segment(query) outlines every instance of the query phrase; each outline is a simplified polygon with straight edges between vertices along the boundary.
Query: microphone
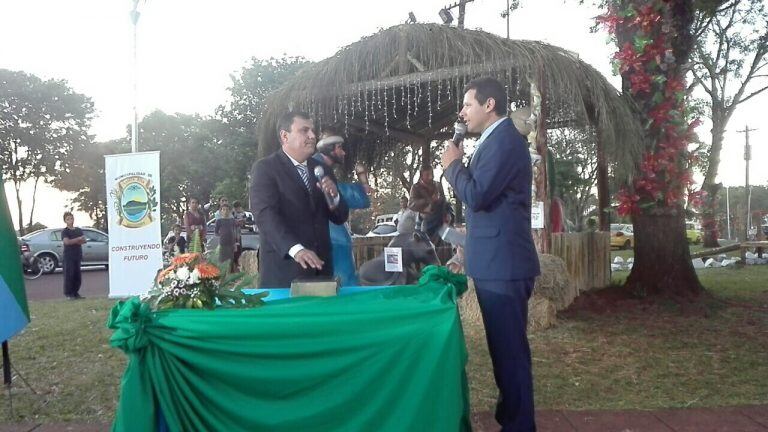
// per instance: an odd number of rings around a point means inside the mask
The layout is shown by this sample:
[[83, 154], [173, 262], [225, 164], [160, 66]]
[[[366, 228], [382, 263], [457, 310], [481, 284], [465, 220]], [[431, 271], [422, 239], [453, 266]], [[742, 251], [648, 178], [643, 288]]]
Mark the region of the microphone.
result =
[[464, 138], [467, 132], [467, 127], [465, 123], [458, 119], [454, 124], [454, 134], [452, 140], [456, 146], [460, 145]]
[[[324, 168], [319, 165], [314, 168], [314, 174], [317, 179], [321, 182], [325, 176]], [[332, 209], [335, 205], [334, 201], [335, 201], [334, 197], [333, 197], [328, 193], [323, 190], [324, 196], [329, 208]]]

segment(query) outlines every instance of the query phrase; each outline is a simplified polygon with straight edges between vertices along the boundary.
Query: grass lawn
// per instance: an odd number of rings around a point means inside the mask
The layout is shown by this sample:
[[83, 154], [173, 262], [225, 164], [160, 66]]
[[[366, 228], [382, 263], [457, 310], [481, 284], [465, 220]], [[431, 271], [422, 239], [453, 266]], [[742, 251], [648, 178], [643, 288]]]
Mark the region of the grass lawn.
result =
[[[768, 403], [768, 266], [749, 266], [742, 270], [708, 269], [699, 271], [700, 278], [715, 299], [707, 302], [706, 316], [681, 314], [675, 305], [639, 307], [620, 313], [569, 313], [560, 318], [557, 327], [530, 335], [533, 355], [537, 408], [597, 409], [724, 406]], [[32, 322], [21, 335], [11, 341], [11, 351], [15, 369], [23, 375], [38, 394], [34, 396], [17, 377], [14, 382], [14, 406], [17, 416], [13, 421], [60, 421], [111, 422], [116, 404], [120, 379], [127, 360], [123, 353], [108, 346], [109, 333], [104, 324], [113, 301], [90, 299], [76, 302], [58, 301], [31, 302]], [[469, 354], [468, 372], [472, 411], [491, 410], [495, 404], [496, 393], [482, 327], [466, 323], [465, 332]], [[0, 406], [7, 413], [7, 395], [4, 391], [0, 397]], [[0, 423], [9, 421], [7, 414], [0, 417]]]

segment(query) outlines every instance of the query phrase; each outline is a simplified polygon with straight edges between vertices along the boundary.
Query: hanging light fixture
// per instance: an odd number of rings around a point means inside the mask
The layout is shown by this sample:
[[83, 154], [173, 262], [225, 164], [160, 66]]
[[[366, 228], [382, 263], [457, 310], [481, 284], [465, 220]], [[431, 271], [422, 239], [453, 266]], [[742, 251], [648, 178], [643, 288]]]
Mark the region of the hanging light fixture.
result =
[[441, 19], [445, 25], [450, 25], [454, 19], [449, 9], [445, 8], [443, 8], [439, 11], [439, 15]]

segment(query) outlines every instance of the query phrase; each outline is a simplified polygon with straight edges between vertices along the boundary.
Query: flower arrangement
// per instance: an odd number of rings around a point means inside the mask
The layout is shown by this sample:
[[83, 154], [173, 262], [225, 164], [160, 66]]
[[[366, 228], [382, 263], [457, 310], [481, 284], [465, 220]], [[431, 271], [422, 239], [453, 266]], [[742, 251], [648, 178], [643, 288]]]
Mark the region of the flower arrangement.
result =
[[[253, 286], [253, 277], [242, 273], [229, 273], [229, 261], [217, 265], [218, 259], [208, 260], [200, 250], [199, 240], [193, 240], [189, 253], [178, 255], [171, 260], [170, 265], [157, 274], [153, 288], [141, 300], [149, 305], [154, 310], [177, 308], [198, 309], [213, 309], [217, 307], [251, 307], [263, 305], [262, 299], [267, 293], [252, 295], [244, 293], [241, 289]], [[217, 258], [218, 254], [214, 251], [210, 258]]]

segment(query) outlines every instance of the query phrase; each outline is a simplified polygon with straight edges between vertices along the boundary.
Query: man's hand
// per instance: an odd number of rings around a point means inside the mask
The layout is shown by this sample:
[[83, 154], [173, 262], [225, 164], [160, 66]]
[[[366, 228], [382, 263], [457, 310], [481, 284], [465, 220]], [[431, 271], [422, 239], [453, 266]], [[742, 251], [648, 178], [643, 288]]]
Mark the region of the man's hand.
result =
[[317, 184], [324, 193], [329, 195], [333, 198], [337, 198], [335, 197], [338, 196], [338, 190], [336, 184], [327, 176], [326, 176]]
[[369, 196], [376, 192], [376, 190], [371, 187], [367, 184], [362, 184], [363, 189], [368, 196], [369, 194]]
[[442, 156], [441, 161], [442, 166], [444, 170], [448, 168], [455, 160], [461, 161], [464, 155], [463, 143], [458, 146], [455, 145], [452, 140], [446, 140], [444, 144], [445, 144], [445, 149]]
[[296, 253], [294, 257], [294, 260], [301, 265], [303, 269], [312, 268], [317, 270], [321, 270], [323, 266], [324, 262], [312, 251], [305, 248]]

